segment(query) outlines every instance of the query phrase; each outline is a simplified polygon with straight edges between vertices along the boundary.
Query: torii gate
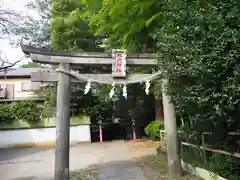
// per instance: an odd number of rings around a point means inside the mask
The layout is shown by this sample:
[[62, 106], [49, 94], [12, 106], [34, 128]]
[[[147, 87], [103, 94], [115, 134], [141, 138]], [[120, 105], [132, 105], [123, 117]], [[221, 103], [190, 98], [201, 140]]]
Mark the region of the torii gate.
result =
[[[58, 52], [40, 48], [36, 48], [26, 45], [21, 44], [22, 51], [31, 58], [33, 62], [44, 64], [58, 65], [57, 71], [32, 73], [31, 81], [52, 82], [57, 82], [58, 85], [57, 90], [57, 107], [56, 130], [55, 166], [55, 180], [69, 180], [69, 136], [70, 114], [70, 92], [71, 82], [79, 82], [77, 83], [87, 82], [85, 89], [86, 94], [89, 90], [92, 83], [110, 84], [113, 86], [110, 95], [111, 97], [114, 93], [114, 86], [118, 84], [123, 85], [123, 96], [127, 97], [127, 84], [142, 82], [146, 82], [146, 93], [148, 94], [150, 85], [149, 81], [158, 78], [161, 73], [157, 72], [152, 74], [126, 74], [126, 65], [133, 66], [145, 66], [153, 67], [157, 65], [156, 59], [156, 54], [143, 54], [145, 53], [138, 54], [128, 53], [122, 50], [116, 50], [111, 53], [103, 52], [82, 52], [78, 53], [68, 52]], [[164, 124], [166, 132], [169, 172], [170, 176], [177, 176], [181, 175], [181, 167], [179, 153], [179, 145], [177, 133], [176, 117], [173, 104], [170, 101], [164, 90], [167, 85], [167, 81], [163, 79], [163, 98], [164, 120]], [[74, 70], [82, 67], [83, 66], [112, 66], [112, 73], [108, 74], [81, 74]]]

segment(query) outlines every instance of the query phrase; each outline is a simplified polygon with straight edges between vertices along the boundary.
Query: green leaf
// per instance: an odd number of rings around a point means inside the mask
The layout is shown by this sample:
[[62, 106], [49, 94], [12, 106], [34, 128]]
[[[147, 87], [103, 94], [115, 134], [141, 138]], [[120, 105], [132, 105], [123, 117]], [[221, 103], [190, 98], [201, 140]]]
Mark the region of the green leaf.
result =
[[154, 15], [149, 19], [145, 22], [146, 26], [148, 26], [162, 14], [160, 12]]

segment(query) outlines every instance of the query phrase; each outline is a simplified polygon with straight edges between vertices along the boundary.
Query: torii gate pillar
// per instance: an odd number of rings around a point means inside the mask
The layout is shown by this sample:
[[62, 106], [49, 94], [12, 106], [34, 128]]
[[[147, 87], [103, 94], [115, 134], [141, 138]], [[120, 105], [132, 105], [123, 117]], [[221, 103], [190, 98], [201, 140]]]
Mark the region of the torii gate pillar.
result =
[[[56, 128], [56, 137], [55, 158], [55, 180], [68, 180], [69, 178], [69, 140], [70, 112], [70, 76], [63, 73], [59, 73], [58, 76], [57, 98], [57, 107]], [[71, 65], [67, 64], [60, 63], [59, 68], [61, 68], [65, 70], [69, 70]]]
[[166, 142], [167, 150], [168, 164], [168, 168], [169, 176], [172, 177], [176, 178], [177, 177], [181, 177], [182, 175], [181, 161], [179, 147], [179, 143], [176, 119], [176, 115], [174, 105], [171, 103], [170, 98], [166, 93], [166, 89], [168, 88], [168, 80], [164, 79], [162, 83], [162, 91], [163, 101], [164, 119], [164, 123]]

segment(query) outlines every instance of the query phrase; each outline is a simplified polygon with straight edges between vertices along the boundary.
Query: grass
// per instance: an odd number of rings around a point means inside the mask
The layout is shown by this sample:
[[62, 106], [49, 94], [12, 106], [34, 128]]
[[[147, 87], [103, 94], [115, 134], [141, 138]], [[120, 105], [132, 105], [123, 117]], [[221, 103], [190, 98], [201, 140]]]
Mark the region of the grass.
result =
[[96, 166], [92, 166], [85, 169], [83, 169], [76, 171], [70, 173], [70, 180], [95, 180], [99, 173], [99, 168], [95, 165]]
[[[131, 141], [126, 143], [132, 158], [135, 159], [138, 166], [141, 167], [145, 174], [148, 179], [149, 180], [169, 180], [168, 172], [167, 157], [164, 155], [156, 155], [156, 150], [159, 146], [159, 142], [146, 139], [142, 138], [144, 139], [139, 139], [136, 141]], [[201, 180], [201, 178], [185, 173], [183, 177], [176, 179], [179, 180]]]
[[[169, 178], [167, 171], [168, 172], [167, 160], [166, 156], [162, 155], [147, 155], [149, 156], [141, 157], [136, 159], [137, 165], [142, 168], [148, 180], [168, 180]], [[185, 175], [180, 178], [175, 179], [177, 180], [201, 180], [201, 178], [197, 177], [187, 173], [184, 173], [184, 174]]]

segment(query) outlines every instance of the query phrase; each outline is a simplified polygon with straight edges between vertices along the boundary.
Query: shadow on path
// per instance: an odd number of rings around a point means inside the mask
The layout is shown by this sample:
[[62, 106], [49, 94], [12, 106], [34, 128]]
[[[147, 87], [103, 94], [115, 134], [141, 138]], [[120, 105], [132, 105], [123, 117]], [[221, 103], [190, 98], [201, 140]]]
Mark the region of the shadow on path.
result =
[[35, 154], [52, 149], [53, 148], [41, 148], [35, 147], [37, 148], [33, 147], [35, 148], [21, 148], [5, 149], [0, 149], [0, 164], [3, 161], [9, 161], [15, 159], [21, 158], [27, 156]]
[[126, 160], [128, 161], [113, 161], [108, 163], [102, 164], [99, 165], [100, 170], [97, 180], [147, 180], [141, 168], [137, 167], [135, 161], [131, 160]]

